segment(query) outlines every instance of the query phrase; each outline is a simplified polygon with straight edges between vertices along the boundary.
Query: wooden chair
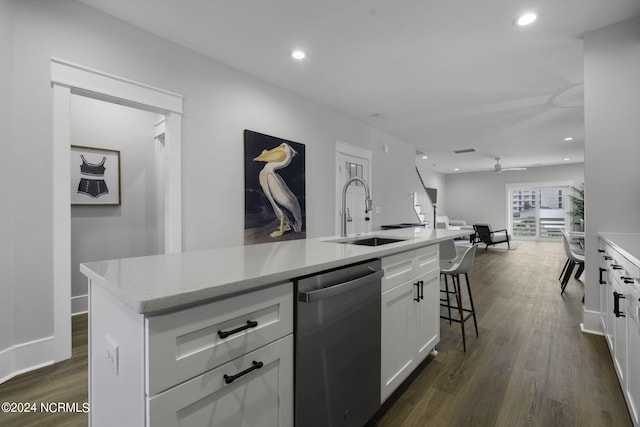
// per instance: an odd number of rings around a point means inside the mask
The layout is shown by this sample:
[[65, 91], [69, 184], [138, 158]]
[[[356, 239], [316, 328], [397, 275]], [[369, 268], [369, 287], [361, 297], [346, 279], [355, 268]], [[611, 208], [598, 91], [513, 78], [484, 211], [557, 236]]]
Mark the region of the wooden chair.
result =
[[483, 243], [486, 245], [485, 249], [488, 249], [488, 246], [493, 246], [497, 244], [503, 243], [507, 243], [509, 250], [510, 248], [510, 237], [508, 234], [506, 229], [496, 230], [492, 230], [490, 225], [486, 224], [474, 224], [474, 229], [476, 233], [476, 243]]

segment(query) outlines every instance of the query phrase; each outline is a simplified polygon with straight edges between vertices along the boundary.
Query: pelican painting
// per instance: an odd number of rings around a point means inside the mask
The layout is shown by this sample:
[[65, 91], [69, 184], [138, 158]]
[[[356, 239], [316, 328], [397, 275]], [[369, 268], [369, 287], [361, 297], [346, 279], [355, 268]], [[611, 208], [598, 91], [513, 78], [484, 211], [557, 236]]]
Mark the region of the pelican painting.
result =
[[[298, 149], [304, 152], [304, 145], [261, 134], [252, 133], [250, 140], [254, 140], [251, 147], [247, 147], [246, 133], [251, 131], [245, 131], [245, 165], [249, 160], [246, 156], [251, 151], [259, 155], [252, 156], [251, 177], [245, 177], [246, 183], [250, 178], [253, 183], [259, 183], [260, 195], [245, 196], [246, 211], [252, 213], [253, 217], [247, 221], [247, 212], [245, 215], [245, 240], [249, 243], [306, 237], [304, 230], [304, 210], [301, 206], [301, 201], [304, 197], [304, 156], [300, 156], [298, 151], [293, 146], [301, 147]], [[258, 190], [257, 185], [253, 190]]]

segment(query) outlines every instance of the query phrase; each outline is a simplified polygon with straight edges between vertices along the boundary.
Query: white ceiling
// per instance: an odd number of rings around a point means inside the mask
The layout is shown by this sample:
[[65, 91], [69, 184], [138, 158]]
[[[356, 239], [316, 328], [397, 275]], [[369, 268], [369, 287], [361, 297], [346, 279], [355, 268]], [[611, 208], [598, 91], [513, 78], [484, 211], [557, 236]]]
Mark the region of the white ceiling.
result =
[[[546, 165], [584, 162], [583, 78], [583, 33], [640, 15], [640, 0], [313, 0], [80, 0], [81, 2], [224, 63], [282, 87], [384, 131], [412, 145], [429, 156], [427, 167], [442, 173], [492, 170], [498, 155], [503, 167]], [[512, 22], [522, 12], [534, 10], [539, 19], [529, 27], [516, 27]], [[308, 56], [302, 63], [289, 57], [293, 48], [303, 48]], [[452, 150], [475, 148], [476, 153], [455, 155]], [[574, 141], [563, 141], [569, 135]]]

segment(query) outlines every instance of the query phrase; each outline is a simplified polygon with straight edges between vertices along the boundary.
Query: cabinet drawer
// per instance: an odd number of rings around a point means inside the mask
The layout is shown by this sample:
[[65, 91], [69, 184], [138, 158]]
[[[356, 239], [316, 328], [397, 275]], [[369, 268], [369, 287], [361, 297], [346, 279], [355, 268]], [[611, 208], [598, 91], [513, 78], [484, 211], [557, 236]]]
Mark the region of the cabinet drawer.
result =
[[[147, 359], [146, 392], [150, 396], [207, 371], [289, 334], [293, 332], [293, 285], [288, 282], [276, 286], [179, 311], [146, 318], [146, 355]], [[225, 332], [230, 334], [225, 337]]]
[[382, 258], [381, 263], [384, 273], [381, 285], [382, 292], [393, 288], [415, 277], [414, 268], [414, 261], [415, 251], [409, 251]]
[[414, 272], [419, 275], [433, 271], [439, 268], [439, 245], [431, 245], [419, 249], [415, 251], [415, 257]]
[[[157, 427], [170, 426], [198, 427], [203, 426], [235, 426], [252, 427], [271, 426], [292, 427], [293, 421], [293, 336], [289, 335], [266, 346], [245, 355], [147, 400], [148, 413], [147, 426]], [[226, 383], [225, 376], [238, 376], [232, 383]]]

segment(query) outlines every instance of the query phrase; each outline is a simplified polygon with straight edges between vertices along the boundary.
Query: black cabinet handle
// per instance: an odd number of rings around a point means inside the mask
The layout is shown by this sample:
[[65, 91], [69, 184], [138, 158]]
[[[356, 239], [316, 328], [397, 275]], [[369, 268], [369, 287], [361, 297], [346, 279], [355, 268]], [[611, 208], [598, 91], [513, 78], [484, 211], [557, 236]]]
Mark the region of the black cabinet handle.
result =
[[424, 298], [424, 281], [421, 280], [419, 283], [420, 283], [420, 300], [423, 300]]
[[420, 302], [420, 281], [416, 282], [415, 281], [414, 285], [416, 288], [416, 297], [412, 300], [419, 302]]
[[606, 261], [609, 260], [613, 260], [613, 258], [609, 256], [605, 256], [602, 258]]
[[247, 321], [245, 325], [229, 331], [218, 331], [218, 334], [220, 338], [225, 338], [233, 334], [238, 333], [245, 330], [250, 328], [254, 328], [258, 326], [258, 322], [256, 321]]
[[614, 297], [614, 310], [613, 310], [615, 317], [626, 317], [619, 309], [619, 300], [621, 299], [625, 299], [626, 297], [622, 294], [618, 293], [614, 291], [613, 293]]
[[603, 274], [603, 272], [607, 271], [607, 270], [603, 268], [599, 268], [599, 284], [602, 285], [606, 285], [606, 281], [604, 281], [602, 276]]
[[633, 278], [629, 277], [621, 276], [620, 279], [626, 284], [631, 284], [635, 283], [635, 280]]
[[603, 253], [606, 251], [602, 249], [598, 249], [598, 251], [597, 249], [598, 253]]
[[611, 267], [613, 270], [622, 270], [623, 268], [623, 266], [615, 264], [612, 264]]
[[259, 362], [253, 361], [252, 366], [234, 375], [226, 375], [226, 374], [223, 376], [226, 384], [230, 384], [231, 383], [237, 379], [255, 370], [259, 369], [263, 367], [263, 362]]

